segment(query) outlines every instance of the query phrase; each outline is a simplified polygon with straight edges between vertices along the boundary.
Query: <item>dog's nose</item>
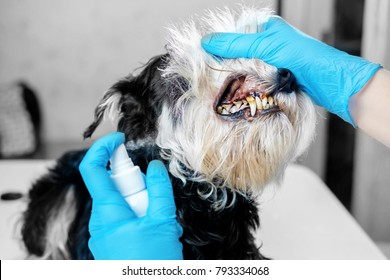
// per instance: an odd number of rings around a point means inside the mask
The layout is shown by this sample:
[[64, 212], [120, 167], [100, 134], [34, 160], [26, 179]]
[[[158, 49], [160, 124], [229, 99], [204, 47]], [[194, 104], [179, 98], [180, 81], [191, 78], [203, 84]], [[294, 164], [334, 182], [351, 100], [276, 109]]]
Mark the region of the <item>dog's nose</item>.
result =
[[292, 72], [288, 69], [284, 68], [278, 68], [277, 72], [278, 74], [277, 80], [278, 84], [278, 91], [281, 92], [290, 93], [294, 90], [295, 84], [295, 77]]

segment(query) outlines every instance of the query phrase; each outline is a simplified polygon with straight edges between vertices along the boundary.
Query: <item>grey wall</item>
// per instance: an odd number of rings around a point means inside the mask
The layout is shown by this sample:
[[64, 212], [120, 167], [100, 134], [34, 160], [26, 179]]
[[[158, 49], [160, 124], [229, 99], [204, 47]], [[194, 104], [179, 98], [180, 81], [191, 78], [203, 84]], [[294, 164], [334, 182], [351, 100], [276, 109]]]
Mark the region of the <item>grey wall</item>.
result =
[[[302, 0], [286, 0], [282, 2], [282, 16], [290, 23], [304, 32], [317, 39], [322, 40], [325, 34], [327, 34], [332, 31], [333, 17], [333, 0], [322, 1]], [[306, 154], [302, 158], [300, 162], [307, 166], [323, 179], [325, 175], [326, 146], [327, 130], [327, 112], [318, 106], [317, 111], [318, 123], [316, 133], [316, 137], [314, 142]]]
[[[27, 80], [40, 94], [45, 122], [43, 136], [45, 141], [76, 141], [81, 139], [81, 133], [92, 119], [93, 111], [105, 90], [118, 79], [138, 67], [153, 56], [164, 52], [165, 38], [165, 25], [203, 13], [203, 9], [238, 5], [236, 0], [205, 0], [189, 1], [171, 0], [159, 1], [145, 0], [141, 1], [119, 0], [110, 1], [100, 0], [35, 0], [0, 0], [0, 86], [21, 78]], [[107, 125], [101, 133], [115, 129], [114, 126]], [[241, 1], [250, 4], [257, 1]], [[272, 6], [273, 1], [265, 1]]]

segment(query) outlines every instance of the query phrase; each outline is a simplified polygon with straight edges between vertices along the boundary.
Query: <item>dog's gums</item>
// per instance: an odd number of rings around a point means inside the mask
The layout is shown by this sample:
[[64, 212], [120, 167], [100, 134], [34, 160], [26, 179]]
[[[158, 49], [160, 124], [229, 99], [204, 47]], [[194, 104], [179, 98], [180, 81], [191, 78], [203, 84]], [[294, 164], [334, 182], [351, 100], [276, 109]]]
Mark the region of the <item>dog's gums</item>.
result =
[[244, 118], [249, 120], [256, 116], [259, 116], [268, 113], [280, 111], [276, 99], [269, 93], [265, 92], [265, 87], [258, 81], [252, 77], [244, 75], [234, 77], [230, 77], [226, 80], [219, 96], [216, 108], [216, 113], [224, 117], [228, 117], [233, 119]]

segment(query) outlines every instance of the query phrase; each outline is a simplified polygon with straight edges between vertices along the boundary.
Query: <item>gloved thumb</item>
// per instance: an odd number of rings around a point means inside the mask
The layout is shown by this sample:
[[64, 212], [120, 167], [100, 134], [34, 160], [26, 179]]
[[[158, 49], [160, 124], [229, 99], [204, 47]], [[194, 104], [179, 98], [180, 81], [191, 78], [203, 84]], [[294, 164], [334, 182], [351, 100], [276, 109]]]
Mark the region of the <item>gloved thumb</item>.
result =
[[202, 39], [201, 42], [202, 47], [208, 52], [216, 56], [230, 59], [237, 58], [254, 58], [253, 46], [257, 46], [260, 39], [258, 34], [227, 33], [218, 32], [205, 35]]
[[148, 191], [149, 201], [149, 205], [147, 214], [155, 218], [168, 218], [176, 216], [176, 208], [174, 200], [172, 185], [167, 170], [162, 162], [157, 160], [154, 160], [149, 163], [146, 174], [146, 183]]
[[[280, 43], [276, 44], [274, 40], [269, 38], [273, 34], [278, 33], [282, 37], [288, 38], [297, 31], [279, 16], [270, 16], [267, 21], [258, 26], [258, 32], [246, 34], [238, 33], [225, 33], [221, 32], [213, 33], [204, 36], [201, 41], [202, 47], [208, 52], [216, 56], [230, 59], [239, 58], [247, 58], [251, 59], [255, 58], [263, 60], [278, 67], [283, 67], [283, 65], [279, 66], [275, 64], [279, 60], [274, 58], [276, 52], [283, 47]], [[294, 33], [290, 30], [295, 30]]]

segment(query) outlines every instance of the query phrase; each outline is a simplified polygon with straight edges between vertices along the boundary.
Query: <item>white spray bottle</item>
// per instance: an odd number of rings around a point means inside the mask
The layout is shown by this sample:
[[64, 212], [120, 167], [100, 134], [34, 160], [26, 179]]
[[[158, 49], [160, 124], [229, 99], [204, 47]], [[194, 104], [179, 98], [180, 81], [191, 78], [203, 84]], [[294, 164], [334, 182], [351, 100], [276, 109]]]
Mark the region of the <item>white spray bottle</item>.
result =
[[115, 183], [120, 192], [136, 215], [139, 217], [145, 216], [148, 206], [148, 196], [147, 191], [142, 173], [139, 167], [134, 165], [132, 161], [129, 157], [126, 150], [124, 144], [121, 144], [114, 152], [110, 160], [112, 173], [111, 177]]

